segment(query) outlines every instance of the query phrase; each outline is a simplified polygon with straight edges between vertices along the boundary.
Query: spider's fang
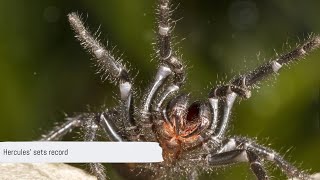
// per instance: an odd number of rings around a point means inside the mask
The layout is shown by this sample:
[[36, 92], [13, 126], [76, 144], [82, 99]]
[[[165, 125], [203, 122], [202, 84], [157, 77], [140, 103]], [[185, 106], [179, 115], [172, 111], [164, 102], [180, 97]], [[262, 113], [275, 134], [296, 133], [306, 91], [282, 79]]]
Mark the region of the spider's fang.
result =
[[106, 133], [108, 135], [109, 139], [113, 141], [122, 142], [123, 140], [123, 139], [120, 135], [118, 131], [118, 130], [113, 122], [114, 120], [114, 118], [112, 118], [105, 113], [101, 113], [100, 116], [97, 116], [96, 119], [98, 123]]
[[217, 98], [209, 98], [209, 103], [210, 103], [213, 114], [211, 122], [211, 124], [210, 131], [211, 129], [214, 133], [215, 128], [216, 129], [218, 121], [218, 105], [219, 99]]
[[144, 116], [143, 119], [145, 119], [149, 118], [149, 113], [150, 115], [149, 108], [150, 110], [151, 101], [153, 100], [154, 96], [154, 95], [160, 87], [164, 82], [166, 79], [172, 72], [170, 68], [165, 66], [160, 66], [157, 73], [154, 81], [150, 89], [149, 89], [143, 104], [143, 109], [141, 112], [142, 116]]
[[223, 114], [219, 128], [218, 128], [215, 136], [218, 138], [223, 137], [225, 135], [230, 118], [231, 110], [233, 106], [235, 100], [237, 96], [237, 94], [233, 92], [233, 93], [227, 95], [225, 99], [224, 109], [223, 110]]
[[156, 109], [156, 111], [160, 111], [160, 109], [163, 104], [163, 103], [169, 95], [178, 90], [179, 90], [179, 86], [175, 85], [171, 85], [173, 86], [169, 86], [167, 89], [163, 94], [161, 98], [157, 104], [155, 111]]

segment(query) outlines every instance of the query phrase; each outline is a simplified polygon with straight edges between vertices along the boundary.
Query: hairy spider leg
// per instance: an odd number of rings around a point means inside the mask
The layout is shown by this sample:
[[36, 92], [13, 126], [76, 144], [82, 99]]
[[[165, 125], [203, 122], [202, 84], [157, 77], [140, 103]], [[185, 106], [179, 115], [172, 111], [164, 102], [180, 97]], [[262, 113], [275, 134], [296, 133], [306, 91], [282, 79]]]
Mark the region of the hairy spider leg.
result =
[[264, 168], [258, 155], [255, 153], [249, 150], [235, 149], [237, 150], [232, 150], [225, 152], [213, 155], [209, 158], [209, 161], [210, 165], [215, 166], [219, 166], [233, 164], [239, 162], [249, 162], [251, 170], [253, 171], [258, 180], [268, 180], [269, 178]]
[[242, 162], [249, 162], [252, 170], [256, 176], [259, 180], [263, 180], [268, 179], [268, 177], [259, 159], [267, 160], [272, 162], [276, 164], [280, 169], [286, 173], [288, 177], [296, 177], [300, 179], [305, 180], [310, 179], [310, 176], [299, 170], [295, 167], [286, 161], [278, 154], [274, 151], [269, 148], [263, 146], [255, 143], [254, 141], [247, 138], [241, 137], [235, 137], [229, 139], [221, 149], [215, 154], [208, 154], [207, 158], [210, 165], [214, 166], [227, 165]]
[[[97, 136], [97, 132], [98, 128], [99, 128], [94, 119], [95, 118], [91, 118], [91, 119], [85, 122], [85, 124], [84, 129], [85, 127], [84, 141], [95, 141]], [[89, 163], [89, 166], [92, 173], [96, 176], [98, 180], [105, 180], [106, 178], [107, 177], [105, 171], [106, 173], [105, 167], [100, 163]]]
[[159, 111], [165, 100], [171, 95], [178, 91], [183, 84], [185, 80], [185, 74], [183, 65], [181, 59], [178, 58], [176, 53], [173, 49], [173, 46], [171, 41], [172, 37], [173, 28], [172, 24], [176, 23], [171, 19], [171, 17], [173, 12], [172, 8], [171, 0], [158, 0], [157, 14], [158, 30], [157, 28], [156, 51], [157, 57], [160, 61], [160, 63], [165, 64], [171, 69], [174, 75], [173, 80], [173, 84], [167, 87], [167, 88], [162, 94], [157, 101], [154, 108], [155, 111]]
[[41, 141], [55, 141], [59, 140], [64, 136], [75, 128], [80, 127], [83, 123], [85, 119], [87, 119], [85, 115], [80, 115], [73, 117], [68, 117], [64, 119], [67, 121], [62, 124], [57, 126], [52, 130], [48, 133], [42, 136], [40, 140]]
[[[103, 129], [108, 137], [110, 141], [124, 141], [123, 137], [122, 137], [117, 133], [117, 129], [113, 122], [114, 120], [112, 117], [112, 112], [107, 110], [107, 112], [98, 114], [88, 113], [80, 115], [73, 117], [69, 117], [65, 118], [67, 121], [59, 126], [56, 127], [51, 131], [40, 139], [40, 141], [53, 141], [60, 140], [64, 136], [75, 128], [80, 127], [84, 127], [85, 129], [84, 141], [93, 141], [96, 139], [96, 135], [98, 127], [98, 124]], [[105, 180], [106, 178], [105, 170], [104, 166], [100, 163], [89, 163], [90, 168], [93, 174], [100, 180]]]
[[[219, 106], [220, 101], [223, 97], [225, 102], [224, 109], [222, 115], [218, 115], [218, 121], [221, 125], [218, 125], [216, 130], [213, 126], [212, 128], [215, 129], [215, 134], [212, 138], [213, 141], [220, 141], [224, 139], [228, 124], [230, 120], [230, 116], [233, 104], [237, 96], [247, 99], [251, 96], [251, 90], [252, 86], [265, 78], [271, 74], [275, 74], [281, 69], [283, 65], [287, 65], [292, 62], [297, 61], [301, 59], [307, 54], [320, 46], [320, 37], [316, 36], [310, 35], [308, 40], [304, 44], [281, 56], [276, 59], [269, 62], [265, 64], [260, 66], [246, 75], [242, 75], [234, 80], [228, 85], [221, 86], [216, 88], [212, 89], [209, 95], [209, 101], [213, 108]], [[245, 149], [248, 157], [248, 159], [251, 164], [251, 168], [259, 180], [260, 179], [266, 179], [268, 178], [262, 166], [259, 165], [259, 162], [252, 161], [256, 155], [254, 154], [259, 154], [253, 150], [251, 152]], [[291, 165], [278, 156], [275, 161], [288, 175], [296, 177], [307, 177], [305, 174], [301, 173], [295, 168]], [[223, 154], [219, 154], [211, 156], [217, 158], [219, 163], [225, 163], [229, 161], [232, 162], [238, 159], [239, 153], [237, 150]], [[219, 107], [215, 110], [220, 112]], [[215, 122], [211, 125], [214, 126]], [[203, 141], [206, 139], [204, 137]]]
[[96, 124], [98, 124], [104, 130], [108, 137], [111, 141], [122, 141], [126, 140], [125, 138], [121, 136], [118, 132], [119, 131], [113, 122], [115, 117], [114, 118], [108, 109], [107, 112], [102, 113], [95, 115], [92, 113], [87, 113], [82, 115], [78, 115], [74, 117], [69, 117], [65, 118], [66, 122], [58, 126], [57, 126], [51, 131], [47, 134], [42, 136], [41, 141], [54, 141], [59, 140], [68, 133], [72, 131], [75, 128], [80, 127], [86, 124], [87, 121], [91, 121], [94, 120]]
[[[104, 73], [108, 76], [110, 81], [114, 83], [119, 83], [121, 102], [120, 106], [122, 113], [124, 126], [128, 129], [136, 125], [133, 118], [132, 87], [132, 83], [128, 71], [122, 63], [120, 59], [115, 58], [110, 51], [106, 50], [104, 46], [95, 38], [91, 34], [89, 30], [85, 26], [81, 19], [77, 13], [70, 13], [68, 16], [71, 25], [76, 34], [77, 39], [80, 41], [84, 49], [88, 51], [94, 57], [96, 65], [98, 66], [100, 72]], [[111, 122], [112, 118], [105, 118], [105, 113], [101, 113], [98, 124], [102, 126], [109, 135], [114, 140], [121, 141], [121, 136], [117, 131], [113, 125], [112, 127], [113, 122]]]
[[159, 2], [157, 12], [157, 17], [158, 27], [156, 45], [156, 49], [158, 49], [156, 52], [158, 57], [160, 60], [160, 62], [167, 64], [172, 70], [174, 73], [174, 85], [178, 87], [180, 87], [184, 82], [185, 78], [185, 74], [183, 65], [181, 59], [179, 59], [177, 53], [174, 51], [172, 43], [172, 33], [174, 28], [173, 28], [172, 24], [176, 23], [171, 18], [173, 12], [171, 2], [171, 0], [159, 0]]
[[[133, 118], [132, 87], [131, 79], [129, 78], [129, 74], [126, 68], [121, 64], [120, 59], [116, 59], [111, 53], [112, 52], [107, 51], [101, 43], [91, 35], [90, 31], [85, 27], [81, 19], [77, 13], [70, 13], [68, 16], [70, 24], [75, 32], [77, 38], [81, 43], [84, 49], [91, 53], [96, 61], [97, 66], [99, 67], [101, 72], [108, 74], [110, 81], [114, 83], [119, 82], [119, 87], [120, 91], [121, 101], [120, 107], [122, 112], [124, 125], [129, 128], [134, 127], [135, 123]], [[57, 127], [42, 138], [41, 140], [58, 140], [68, 132], [77, 127], [81, 126], [89, 117], [80, 117], [76, 116], [74, 117], [68, 117], [66, 122], [61, 125]], [[104, 112], [100, 114], [98, 118], [96, 118], [97, 124], [101, 126], [110, 138], [110, 140], [115, 141], [122, 141], [123, 139], [120, 134], [113, 121], [114, 120], [111, 116]]]
[[115, 117], [112, 117], [112, 113], [110, 113], [107, 109], [107, 112], [102, 113], [95, 115], [92, 113], [87, 113], [83, 115], [78, 115], [74, 117], [68, 117], [64, 119], [67, 121], [62, 124], [57, 126], [51, 131], [47, 134], [42, 136], [43, 137], [39, 140], [42, 141], [54, 141], [59, 140], [68, 133], [72, 131], [74, 129], [78, 127], [81, 127], [86, 124], [87, 121], [91, 121], [94, 120], [96, 124], [98, 124], [104, 130], [108, 137], [111, 141], [122, 141], [126, 140], [125, 138], [121, 136], [118, 132], [119, 131], [113, 122]]
[[95, 118], [96, 123], [102, 127], [102, 128], [106, 133], [109, 139], [109, 140], [119, 142], [128, 140], [125, 137], [121, 136], [118, 129], [114, 123], [116, 116], [113, 116], [113, 113], [107, 110], [107, 112], [97, 114]]
[[[85, 27], [81, 19], [77, 13], [70, 13], [68, 16], [71, 25], [76, 34], [77, 39], [80, 41], [84, 49], [88, 51], [94, 57], [96, 65], [98, 66], [100, 72], [101, 72], [108, 76], [110, 81], [115, 83], [119, 83], [120, 94], [121, 98], [121, 106], [120, 104], [121, 109], [124, 113], [123, 114], [124, 123], [125, 127], [131, 127], [135, 125], [133, 118], [132, 87], [132, 83], [128, 71], [125, 67], [121, 62], [121, 59], [118, 59], [113, 56], [110, 51], [106, 50], [104, 46], [95, 38], [91, 34], [89, 30]], [[105, 120], [108, 121], [108, 119]]]
[[[147, 90], [142, 101], [141, 120], [144, 125], [152, 123], [157, 123], [153, 121], [150, 117], [151, 111], [155, 112], [159, 112], [161, 107], [166, 99], [175, 92], [179, 90], [180, 86], [183, 84], [185, 77], [183, 66], [180, 59], [179, 60], [173, 50], [171, 42], [171, 35], [173, 30], [171, 16], [172, 12], [171, 7], [171, 0], [159, 0], [157, 7], [157, 20], [158, 24], [156, 44], [155, 46], [157, 58], [159, 59], [159, 67], [157, 71], [156, 75], [152, 84]], [[173, 76], [173, 84], [168, 86], [164, 92], [161, 92], [161, 94], [157, 100], [158, 103], [152, 104], [156, 94], [159, 90], [167, 81], [170, 76]], [[149, 139], [155, 139], [152, 132], [145, 134], [150, 134]], [[166, 116], [166, 112], [162, 112], [164, 117]]]
[[287, 65], [291, 63], [302, 59], [307, 54], [320, 46], [320, 37], [318, 36], [310, 35], [308, 40], [304, 44], [281, 56], [276, 59], [269, 62], [265, 64], [260, 66], [246, 75], [242, 75], [235, 79], [231, 81], [229, 85], [220, 86], [220, 87], [213, 88], [209, 94], [209, 100], [216, 98], [220, 99], [226, 97], [226, 104], [224, 108], [223, 118], [222, 118], [220, 126], [215, 134], [214, 139], [223, 139], [225, 133], [229, 122], [232, 105], [236, 97], [239, 96], [246, 99], [251, 96], [251, 91], [253, 85], [264, 79], [271, 74], [277, 74], [280, 69], [281, 69], [283, 65]]
[[157, 104], [157, 108], [154, 108], [154, 110], [159, 110], [160, 107], [165, 99], [172, 93], [179, 90], [179, 88], [182, 84], [184, 77], [183, 67], [181, 62], [176, 56], [173, 50], [172, 51], [171, 38], [173, 29], [172, 28], [172, 23], [171, 16], [172, 12], [171, 8], [171, 0], [158, 0], [157, 13], [157, 18], [158, 26], [156, 44], [155, 46], [157, 58], [159, 58], [159, 63], [160, 65], [157, 72], [155, 79], [153, 83], [149, 89], [145, 99], [143, 105], [142, 115], [145, 115], [147, 120], [149, 118], [150, 112], [151, 103], [153, 99], [155, 94], [158, 90], [165, 82], [166, 79], [171, 75], [173, 75], [175, 79], [174, 85], [169, 86], [166, 90], [161, 97], [162, 97]]
[[[231, 112], [234, 102], [238, 96], [244, 98], [248, 98], [252, 95], [250, 89], [252, 85], [263, 79], [267, 76], [273, 73], [277, 73], [282, 66], [282, 65], [286, 65], [292, 61], [298, 60], [304, 56], [309, 52], [319, 47], [320, 42], [320, 38], [317, 36], [310, 36], [308, 41], [302, 45], [288, 53], [271, 62], [261, 66], [256, 69], [248, 74], [249, 75], [242, 76], [232, 81], [231, 85], [222, 86], [215, 88], [210, 92], [209, 97], [209, 101], [213, 115], [211, 124], [210, 128], [199, 135], [197, 139], [193, 141], [189, 144], [184, 144], [189, 148], [194, 147], [206, 142], [210, 139], [214, 141], [214, 143], [221, 143], [225, 138], [226, 131], [230, 120], [230, 116]], [[251, 163], [251, 168], [256, 175], [258, 179], [267, 179], [266, 173], [262, 166], [259, 165], [259, 159], [256, 158], [256, 152], [248, 152], [249, 159]], [[226, 155], [226, 156], [236, 154], [236, 151]]]
[[271, 74], [277, 74], [279, 70], [284, 66], [282, 65], [288, 65], [292, 63], [300, 60], [304, 57], [309, 53], [318, 48], [320, 44], [320, 37], [316, 35], [310, 35], [304, 44], [301, 45], [289, 52], [278, 57], [278, 58], [258, 67], [246, 75], [242, 75], [235, 79], [230, 82], [230, 84], [218, 87], [212, 89], [209, 96], [212, 97], [222, 97], [233, 92], [237, 93], [240, 96], [244, 98], [248, 98], [251, 96], [250, 89], [252, 89], [252, 86], [265, 78]]

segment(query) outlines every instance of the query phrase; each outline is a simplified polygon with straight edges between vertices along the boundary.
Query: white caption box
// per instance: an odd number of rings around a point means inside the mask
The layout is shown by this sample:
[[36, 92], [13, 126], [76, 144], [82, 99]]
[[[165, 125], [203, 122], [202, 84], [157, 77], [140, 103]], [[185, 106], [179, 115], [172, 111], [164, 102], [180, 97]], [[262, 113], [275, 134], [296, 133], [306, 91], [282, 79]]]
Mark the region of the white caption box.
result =
[[39, 142], [0, 142], [0, 163], [86, 163], [90, 162], [113, 163], [138, 163], [159, 162], [163, 161], [162, 154], [162, 150], [158, 143], [154, 142], [84, 142], [50, 141], [41, 141]]

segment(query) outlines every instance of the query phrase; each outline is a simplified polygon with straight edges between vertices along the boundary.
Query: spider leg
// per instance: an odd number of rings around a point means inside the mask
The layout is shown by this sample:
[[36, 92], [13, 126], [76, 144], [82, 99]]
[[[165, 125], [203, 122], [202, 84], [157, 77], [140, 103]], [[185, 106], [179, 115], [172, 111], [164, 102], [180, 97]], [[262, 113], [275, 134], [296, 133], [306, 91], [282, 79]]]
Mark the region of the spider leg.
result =
[[151, 86], [148, 90], [143, 101], [142, 110], [141, 112], [143, 121], [149, 120], [150, 114], [150, 107], [156, 93], [159, 89], [166, 81], [169, 76], [173, 75], [173, 85], [167, 87], [157, 104], [157, 107], [153, 109], [159, 111], [161, 106], [163, 102], [169, 95], [178, 90], [183, 83], [185, 79], [185, 75], [183, 66], [181, 61], [173, 50], [171, 42], [172, 27], [172, 23], [171, 17], [172, 13], [171, 6], [171, 0], [158, 0], [157, 13], [158, 21], [158, 25], [156, 45], [156, 50], [157, 58], [159, 58], [159, 67], [154, 81]]
[[221, 124], [215, 129], [213, 140], [214, 139], [219, 140], [223, 138], [225, 134], [229, 123], [231, 111], [235, 100], [237, 96], [237, 94], [233, 92], [232, 92], [225, 97], [224, 102], [225, 100], [223, 107], [223, 111], [221, 111], [221, 117], [217, 117], [221, 119], [219, 123]]
[[[56, 127], [51, 131], [40, 139], [40, 141], [54, 141], [59, 140], [64, 136], [75, 128], [80, 127], [93, 120], [94, 120], [96, 124], [100, 126], [105, 132], [110, 140], [113, 141], [124, 141], [125, 139], [120, 135], [119, 131], [115, 125], [114, 122], [114, 118], [116, 118], [111, 111], [106, 111], [106, 112], [96, 115], [88, 113], [82, 114], [84, 115], [79, 115], [74, 117], [70, 117], [66, 118], [66, 122]], [[86, 138], [89, 139], [91, 138]]]
[[113, 116], [111, 112], [104, 112], [106, 113], [101, 113], [97, 115], [96, 114], [95, 120], [96, 124], [98, 124], [105, 132], [111, 141], [115, 141], [120, 142], [125, 140], [120, 134], [118, 129], [117, 128], [114, 123], [114, 120], [115, 116]]
[[55, 141], [59, 140], [68, 133], [72, 131], [75, 128], [82, 126], [88, 118], [87, 115], [80, 115], [73, 117], [68, 117], [64, 119], [68, 120], [64, 123], [55, 127], [54, 129], [47, 134], [43, 135], [40, 141]]
[[[109, 73], [110, 78], [111, 82], [119, 81], [119, 85], [121, 100], [121, 108], [120, 112], [125, 112], [121, 114], [123, 115], [122, 119], [126, 119], [123, 122], [125, 126], [130, 128], [135, 126], [133, 118], [133, 111], [132, 94], [131, 90], [132, 86], [129, 76], [128, 72], [125, 67], [121, 64], [119, 60], [112, 56], [110, 52], [105, 49], [101, 43], [90, 34], [89, 30], [87, 30], [80, 18], [76, 13], [72, 13], [68, 15], [69, 21], [76, 34], [76, 36], [87, 51], [91, 53], [96, 60], [97, 65], [100, 69], [100, 71], [104, 71], [104, 73]], [[48, 134], [44, 136], [41, 140], [57, 140], [61, 138], [68, 132], [77, 127], [81, 126], [85, 122], [77, 117], [74, 118], [68, 118], [69, 120]], [[109, 116], [108, 113], [102, 113], [94, 119], [98, 122], [96, 122], [107, 134], [112, 141], [123, 141], [123, 139], [120, 135], [118, 130], [114, 124], [111, 120], [113, 118], [105, 116]]]
[[166, 64], [170, 67], [173, 72], [174, 77], [173, 84], [168, 87], [167, 88], [158, 101], [155, 110], [159, 110], [163, 103], [166, 98], [175, 92], [179, 90], [179, 88], [183, 85], [185, 78], [185, 74], [183, 65], [181, 61], [176, 53], [173, 49], [171, 40], [172, 34], [174, 28], [173, 28], [172, 24], [175, 23], [171, 18], [173, 12], [172, 7], [171, 0], [158, 0], [158, 6], [157, 11], [158, 19], [157, 17], [158, 24], [157, 39], [156, 43], [157, 55], [160, 60], [160, 62]]
[[[94, 118], [96, 124], [101, 128], [102, 128], [108, 137], [109, 140], [118, 142], [127, 141], [139, 141], [141, 136], [135, 133], [137, 131], [130, 131], [130, 130], [134, 130], [136, 129], [136, 125], [135, 127], [131, 127], [124, 129], [119, 129], [114, 122], [119, 118], [119, 114], [117, 110], [115, 109], [108, 110], [108, 108], [105, 112], [96, 114]], [[127, 132], [128, 129], [130, 132]]]
[[154, 98], [155, 93], [157, 92], [160, 87], [165, 81], [172, 72], [170, 68], [166, 66], [162, 65], [161, 65], [158, 70], [157, 75], [156, 73], [155, 79], [151, 87], [151, 88], [148, 89], [148, 91], [143, 99], [143, 105], [141, 113], [142, 117], [141, 121], [142, 120], [144, 122], [149, 122], [150, 114], [150, 109], [151, 103]]
[[[209, 101], [211, 105], [213, 110], [217, 112], [213, 114], [218, 114], [218, 118], [213, 118], [212, 129], [215, 130], [213, 139], [219, 140], [223, 138], [224, 136], [229, 122], [231, 110], [234, 102], [237, 96], [244, 98], [248, 98], [252, 95], [250, 90], [252, 87], [254, 85], [271, 74], [276, 73], [280, 70], [283, 65], [287, 65], [293, 62], [297, 61], [301, 59], [308, 53], [312, 51], [320, 46], [320, 36], [310, 36], [308, 40], [303, 44], [290, 52], [281, 56], [275, 60], [273, 60], [259, 67], [247, 74], [239, 77], [233, 80], [230, 84], [214, 88], [209, 94]], [[220, 111], [220, 108], [219, 108], [221, 100], [224, 100], [223, 111]]]
[[233, 80], [227, 85], [222, 86], [214, 88], [210, 93], [208, 97], [221, 97], [225, 96], [230, 93], [230, 91], [237, 93], [240, 96], [244, 98], [249, 98], [251, 95], [250, 91], [251, 87], [267, 77], [272, 74], [277, 74], [280, 69], [285, 65], [288, 65], [292, 63], [300, 60], [304, 57], [309, 53], [316, 49], [320, 47], [320, 37], [315, 35], [311, 35], [306, 42], [300, 46], [287, 53], [282, 55], [276, 59], [269, 62], [265, 64], [260, 66], [247, 74], [239, 76]]
[[[158, 50], [157, 51], [157, 55], [160, 60], [160, 62], [167, 64], [171, 68], [174, 73], [174, 85], [171, 86], [167, 89], [175, 89], [180, 87], [183, 83], [185, 79], [185, 74], [183, 65], [177, 54], [173, 49], [172, 43], [171, 40], [173, 29], [175, 28], [171, 25], [175, 23], [171, 18], [173, 11], [171, 7], [172, 6], [171, 1], [172, 0], [158, 0], [159, 2], [157, 11], [158, 17], [158, 24], [157, 39], [156, 46]], [[168, 90], [165, 92], [173, 92], [169, 90]]]
[[[237, 137], [233, 138], [230, 138], [228, 142], [219, 150], [217, 154], [210, 154], [207, 156], [209, 165], [223, 165], [240, 162], [250, 162], [251, 169], [256, 173], [261, 174], [266, 174], [263, 169], [262, 165], [259, 167], [259, 158], [270, 161], [276, 164], [280, 169], [286, 173], [288, 177], [296, 177], [300, 179], [309, 179], [310, 176], [299, 170], [295, 167], [286, 161], [278, 154], [272, 150], [268, 148], [261, 145], [257, 144], [253, 141], [249, 139], [241, 137]], [[259, 178], [257, 174], [255, 175]], [[264, 177], [263, 175], [259, 177]]]
[[[85, 130], [84, 141], [94, 141], [96, 138], [98, 127], [98, 126], [93, 119], [89, 119], [91, 120], [86, 121], [85, 126]], [[105, 171], [105, 167], [100, 163], [89, 163], [90, 169], [95, 176], [96, 176], [98, 180], [105, 180], [107, 176], [106, 177]]]
[[89, 30], [85, 27], [80, 17], [75, 13], [70, 13], [68, 16], [71, 25], [76, 34], [77, 39], [80, 41], [84, 49], [85, 49], [94, 57], [96, 65], [97, 65], [101, 72], [108, 75], [110, 81], [115, 83], [119, 81], [119, 85], [121, 100], [121, 105], [125, 113], [123, 115], [125, 120], [123, 124], [127, 127], [135, 126], [132, 114], [133, 114], [132, 91], [132, 83], [128, 71], [125, 67], [121, 62], [121, 60], [116, 58], [112, 55], [110, 51], [106, 50], [104, 46], [95, 38], [91, 34]]
[[249, 162], [251, 170], [253, 171], [258, 180], [265, 180], [269, 179], [266, 172], [263, 167], [261, 163], [260, 159], [257, 154], [249, 150], [245, 150], [238, 149], [225, 152], [212, 155], [208, 157], [209, 164], [213, 166], [217, 166], [228, 165], [241, 162]]

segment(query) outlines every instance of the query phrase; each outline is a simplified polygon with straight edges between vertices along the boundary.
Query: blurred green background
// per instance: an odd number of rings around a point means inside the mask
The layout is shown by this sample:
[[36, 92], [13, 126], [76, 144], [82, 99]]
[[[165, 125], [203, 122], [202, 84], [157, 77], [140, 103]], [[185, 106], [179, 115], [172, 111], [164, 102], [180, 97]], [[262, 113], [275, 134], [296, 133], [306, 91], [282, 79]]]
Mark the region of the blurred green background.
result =
[[[0, 6], [0, 141], [21, 141], [37, 139], [57, 122], [61, 122], [63, 112], [70, 114], [87, 110], [87, 105], [98, 107], [103, 104], [110, 106], [116, 103], [115, 97], [118, 89], [108, 82], [102, 83], [87, 55], [76, 41], [65, 16], [70, 12], [75, 11], [82, 13], [87, 24], [94, 33], [101, 24], [102, 42], [108, 41], [119, 50], [118, 55], [124, 53], [123, 57], [132, 67], [132, 74], [137, 75], [135, 83], [142, 91], [155, 72], [156, 61], [150, 61], [153, 52], [151, 44], [154, 38], [155, 21], [154, 19], [155, 1], [145, 0], [88, 0], [70, 1], [44, 0], [40, 1], [2, 0]], [[175, 31], [176, 38], [188, 68], [188, 80], [184, 88], [196, 98], [204, 99], [212, 86], [220, 81], [225, 81], [241, 72], [249, 70], [278, 53], [284, 52], [291, 46], [303, 41], [311, 32], [320, 34], [320, 1], [312, 0], [284, 0], [280, 1], [274, 0], [240, 0], [218, 1], [214, 0], [188, 1], [174, 1], [180, 6], [175, 12], [175, 19], [183, 18], [177, 23]], [[249, 100], [244, 100], [236, 104], [230, 133], [240, 135], [259, 138], [259, 142], [266, 144], [286, 155], [285, 157], [305, 169], [320, 171], [320, 127], [319, 123], [320, 49], [302, 61], [281, 72], [280, 76], [265, 81]], [[217, 179], [254, 179], [245, 164], [222, 170], [212, 174]], [[279, 169], [273, 175], [278, 177]], [[210, 177], [204, 174], [203, 179]]]

